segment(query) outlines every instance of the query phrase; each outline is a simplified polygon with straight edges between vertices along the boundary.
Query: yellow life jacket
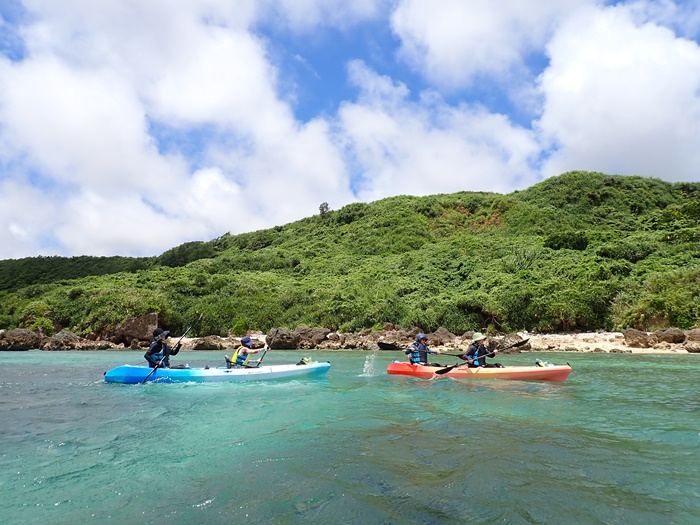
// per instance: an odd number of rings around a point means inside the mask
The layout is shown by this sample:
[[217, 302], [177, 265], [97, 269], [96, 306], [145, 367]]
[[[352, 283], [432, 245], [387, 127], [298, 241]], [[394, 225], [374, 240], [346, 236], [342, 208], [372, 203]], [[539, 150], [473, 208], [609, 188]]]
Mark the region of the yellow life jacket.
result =
[[[231, 362], [237, 367], [245, 367], [250, 358], [252, 354], [249, 350], [252, 350], [243, 346], [239, 346], [235, 353], [233, 355]], [[248, 351], [245, 359], [239, 358], [239, 352], [244, 348]]]

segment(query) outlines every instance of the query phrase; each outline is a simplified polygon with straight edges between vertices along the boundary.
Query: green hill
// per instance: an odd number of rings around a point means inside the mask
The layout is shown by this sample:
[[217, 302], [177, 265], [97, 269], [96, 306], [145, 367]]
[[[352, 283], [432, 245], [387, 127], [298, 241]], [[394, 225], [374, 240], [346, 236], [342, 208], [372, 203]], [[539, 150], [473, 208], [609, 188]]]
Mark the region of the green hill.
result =
[[205, 315], [199, 334], [221, 334], [282, 326], [313, 325], [356, 331], [389, 323], [432, 330], [442, 326], [456, 333], [477, 329], [555, 331], [637, 328], [650, 329], [671, 326], [687, 329], [698, 326], [700, 276], [700, 183], [666, 183], [656, 179], [573, 172], [546, 180], [526, 190], [507, 194], [464, 192], [423, 197], [396, 196], [368, 204], [358, 203], [275, 228], [179, 246], [153, 259], [118, 258], [111, 272], [99, 258], [34, 258], [0, 262], [0, 327], [33, 326], [49, 330], [56, 324], [83, 334], [97, 333], [127, 318], [151, 311], [160, 312], [165, 327], [180, 330], [201, 311]]

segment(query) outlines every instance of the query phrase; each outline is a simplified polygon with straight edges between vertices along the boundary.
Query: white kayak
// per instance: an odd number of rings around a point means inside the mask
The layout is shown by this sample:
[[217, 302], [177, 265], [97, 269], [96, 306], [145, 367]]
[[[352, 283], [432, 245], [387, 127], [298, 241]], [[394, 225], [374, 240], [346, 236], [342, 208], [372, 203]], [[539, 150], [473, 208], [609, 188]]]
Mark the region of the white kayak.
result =
[[262, 381], [306, 377], [314, 377], [324, 375], [330, 367], [330, 362], [310, 362], [303, 364], [272, 365], [246, 368], [159, 368], [155, 370], [146, 366], [125, 365], [114, 368], [104, 373], [104, 381], [112, 383], [135, 384], [143, 383], [146, 378], [148, 383], [221, 382]]

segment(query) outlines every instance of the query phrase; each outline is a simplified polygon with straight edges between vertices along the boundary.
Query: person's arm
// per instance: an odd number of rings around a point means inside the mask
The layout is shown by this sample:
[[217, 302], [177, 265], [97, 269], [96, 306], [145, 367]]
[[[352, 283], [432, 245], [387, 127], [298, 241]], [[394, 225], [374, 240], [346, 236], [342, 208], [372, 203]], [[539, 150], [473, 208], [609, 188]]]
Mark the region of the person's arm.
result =
[[154, 352], [156, 344], [152, 341], [149, 344], [149, 345], [148, 349], [144, 355], [144, 357], [151, 366], [154, 367], [157, 363], [153, 357], [151, 356]]
[[250, 357], [251, 355], [256, 354], [260, 352], [260, 349], [248, 349], [246, 355], [247, 357], [244, 363], [245, 366], [252, 363], [257, 363], [260, 361], [258, 360], [251, 360]]
[[493, 351], [490, 350], [484, 346], [482, 356], [485, 357], [495, 357], [495, 353], [496, 354], [499, 352], [497, 350], [493, 350]]
[[144, 357], [152, 368], [157, 366], [157, 361], [153, 358], [152, 354], [153, 354], [157, 346], [152, 343], [151, 342], [148, 349], [144, 355]]

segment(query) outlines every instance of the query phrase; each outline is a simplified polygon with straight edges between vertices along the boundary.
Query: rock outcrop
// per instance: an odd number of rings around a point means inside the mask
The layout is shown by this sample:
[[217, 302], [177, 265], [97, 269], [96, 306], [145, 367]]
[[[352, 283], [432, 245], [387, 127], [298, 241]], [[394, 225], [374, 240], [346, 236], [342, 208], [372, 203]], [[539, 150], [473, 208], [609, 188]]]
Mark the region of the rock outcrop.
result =
[[131, 318], [116, 326], [106, 329], [100, 334], [100, 338], [110, 341], [115, 344], [123, 344], [127, 346], [131, 346], [134, 339], [140, 342], [147, 343], [152, 337], [153, 332], [158, 326], [158, 313], [148, 313], [141, 316]]
[[20, 328], [3, 331], [0, 335], [0, 350], [15, 351], [22, 351], [40, 348], [42, 342], [45, 337], [41, 334], [28, 329]]
[[0, 332], [0, 350], [27, 350], [38, 349], [50, 351], [73, 350], [101, 350], [118, 348], [119, 346], [108, 341], [98, 340], [91, 340], [82, 338], [71, 332], [63, 330], [52, 336], [47, 337], [40, 333], [25, 329], [20, 328]]
[[635, 329], [630, 329], [624, 332], [624, 342], [628, 347], [639, 348], [652, 348], [658, 341], [658, 337], [653, 333], [642, 332], [642, 331]]
[[[487, 348], [504, 353], [517, 353], [523, 351], [541, 351], [564, 352], [568, 351], [625, 353], [634, 352], [681, 352], [700, 353], [700, 329], [685, 331], [672, 328], [653, 332], [643, 332], [631, 329], [624, 332], [604, 332], [557, 334], [533, 334], [526, 332], [492, 335], [486, 339]], [[293, 330], [285, 328], [273, 328], [266, 335], [259, 331], [247, 333], [254, 339], [253, 348], [259, 349], [268, 344], [272, 350], [356, 350], [371, 351], [384, 350], [400, 352], [414, 343], [418, 328], [401, 330], [391, 326], [384, 330], [366, 330], [360, 333], [344, 333], [322, 328], [301, 326]], [[121, 331], [123, 343], [118, 344], [104, 339], [91, 340], [63, 330], [51, 337], [26, 329], [0, 330], [0, 350], [21, 350], [38, 349], [54, 351], [67, 350], [95, 350], [121, 348], [143, 351], [147, 343], [142, 340], [151, 329], [154, 318], [143, 318], [141, 324], [133, 323], [131, 328]], [[426, 334], [430, 347], [450, 351], [464, 351], [471, 345], [472, 331], [457, 336], [442, 327], [434, 332]], [[240, 346], [240, 337], [223, 337], [213, 335], [183, 339], [183, 350], [214, 350], [233, 351]], [[127, 339], [128, 330], [140, 325], [141, 335]], [[171, 337], [167, 343], [172, 346], [180, 339]], [[516, 347], [512, 345], [525, 340], [525, 344]]]

